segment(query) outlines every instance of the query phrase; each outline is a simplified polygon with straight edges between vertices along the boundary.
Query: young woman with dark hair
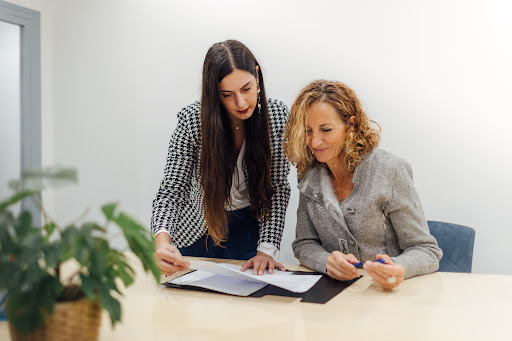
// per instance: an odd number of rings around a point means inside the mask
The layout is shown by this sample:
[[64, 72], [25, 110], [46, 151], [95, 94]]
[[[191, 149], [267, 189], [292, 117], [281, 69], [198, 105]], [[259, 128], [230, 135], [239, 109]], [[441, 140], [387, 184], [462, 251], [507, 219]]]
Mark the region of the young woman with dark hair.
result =
[[248, 260], [241, 269], [253, 268], [253, 273], [262, 274], [267, 267], [270, 274], [277, 267], [284, 270], [283, 265], [275, 261], [278, 255], [290, 191], [288, 182], [289, 164], [282, 149], [281, 138], [288, 111], [287, 107], [280, 101], [266, 98], [265, 88], [261, 69], [255, 57], [245, 45], [234, 40], [214, 44], [208, 51], [203, 66], [202, 89], [201, 100], [182, 109], [178, 114], [178, 124], [171, 138], [164, 176], [154, 201], [151, 228], [155, 236], [156, 255], [161, 272], [166, 275], [188, 268], [189, 264], [182, 256], [197, 256]]

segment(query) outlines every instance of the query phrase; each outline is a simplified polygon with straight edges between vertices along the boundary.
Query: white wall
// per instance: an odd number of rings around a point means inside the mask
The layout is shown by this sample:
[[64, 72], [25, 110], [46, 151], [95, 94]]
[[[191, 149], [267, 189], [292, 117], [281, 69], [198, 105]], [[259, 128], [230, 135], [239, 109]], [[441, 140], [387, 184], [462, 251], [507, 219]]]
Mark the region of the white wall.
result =
[[[512, 93], [512, 6], [508, 1], [438, 0], [427, 1], [262, 1], [249, 3], [237, 1], [90, 0], [86, 1], [20, 0], [14, 2], [42, 12], [43, 106], [43, 163], [75, 165], [80, 169], [81, 183], [78, 187], [60, 190], [47, 197], [56, 217], [68, 221], [79, 214], [85, 205], [103, 203], [113, 199], [120, 200], [124, 209], [149, 224], [151, 203], [163, 172], [168, 140], [176, 124], [176, 111], [199, 97], [201, 68], [204, 55], [211, 44], [230, 38], [238, 39], [251, 48], [263, 67], [269, 95], [291, 104], [301, 88], [316, 78], [335, 79], [346, 83], [358, 93], [370, 115], [383, 129], [381, 147], [409, 160], [415, 173], [415, 180], [428, 219], [452, 222], [475, 227], [476, 237], [473, 273], [512, 274], [512, 262], [507, 261], [512, 237], [511, 181], [512, 167], [509, 133], [512, 123], [512, 112], [508, 102]], [[293, 187], [282, 248], [282, 261], [296, 262], [291, 252], [298, 196], [293, 171], [289, 179]]]

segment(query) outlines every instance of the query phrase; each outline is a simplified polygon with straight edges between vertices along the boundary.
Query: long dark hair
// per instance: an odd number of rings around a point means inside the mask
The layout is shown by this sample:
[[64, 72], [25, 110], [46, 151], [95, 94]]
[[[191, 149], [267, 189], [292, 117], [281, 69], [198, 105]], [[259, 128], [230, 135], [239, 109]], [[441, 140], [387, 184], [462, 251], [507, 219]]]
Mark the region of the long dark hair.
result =
[[230, 121], [227, 113], [221, 102], [219, 85], [222, 79], [237, 69], [249, 72], [259, 81], [261, 109], [256, 107], [251, 117], [244, 122], [246, 139], [244, 163], [247, 173], [247, 187], [249, 196], [251, 213], [262, 221], [268, 220], [271, 212], [271, 198], [273, 194], [270, 170], [271, 151], [270, 147], [269, 116], [264, 84], [261, 68], [251, 51], [243, 44], [235, 40], [228, 40], [213, 45], [207, 52], [203, 67], [201, 105], [201, 150], [200, 167], [201, 185], [204, 192], [204, 205], [206, 222], [209, 234], [218, 246], [226, 240], [228, 220], [225, 205], [231, 204], [231, 190], [233, 174], [235, 170], [237, 157], [235, 149], [235, 141]]

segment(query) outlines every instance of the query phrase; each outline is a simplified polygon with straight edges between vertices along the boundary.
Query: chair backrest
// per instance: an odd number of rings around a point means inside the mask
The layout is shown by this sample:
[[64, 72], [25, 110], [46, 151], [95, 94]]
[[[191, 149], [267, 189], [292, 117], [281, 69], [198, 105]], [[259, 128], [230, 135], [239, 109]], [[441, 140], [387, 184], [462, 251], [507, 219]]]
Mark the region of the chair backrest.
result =
[[472, 265], [473, 253], [475, 234], [475, 230], [469, 227], [450, 223], [434, 221], [427, 221], [430, 231], [430, 232], [436, 239], [443, 252], [443, 256], [440, 262], [440, 266], [438, 271], [445, 272], [456, 272], [471, 273]]

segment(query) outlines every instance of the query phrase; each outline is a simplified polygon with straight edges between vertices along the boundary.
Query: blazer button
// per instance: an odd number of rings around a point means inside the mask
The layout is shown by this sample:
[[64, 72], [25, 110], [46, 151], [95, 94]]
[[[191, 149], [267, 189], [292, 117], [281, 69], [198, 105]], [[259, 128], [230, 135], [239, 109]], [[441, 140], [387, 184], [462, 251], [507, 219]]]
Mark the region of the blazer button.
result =
[[351, 208], [353, 207], [348, 207], [347, 209], [347, 213], [354, 214], [355, 213], [355, 209]]

